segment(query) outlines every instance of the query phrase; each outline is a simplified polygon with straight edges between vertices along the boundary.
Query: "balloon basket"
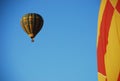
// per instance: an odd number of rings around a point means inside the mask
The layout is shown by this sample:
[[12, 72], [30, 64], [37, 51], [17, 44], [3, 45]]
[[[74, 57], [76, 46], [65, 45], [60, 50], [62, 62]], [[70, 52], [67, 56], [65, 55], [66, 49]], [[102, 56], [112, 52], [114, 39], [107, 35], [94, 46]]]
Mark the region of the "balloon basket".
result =
[[31, 42], [34, 42], [34, 39], [32, 38]]

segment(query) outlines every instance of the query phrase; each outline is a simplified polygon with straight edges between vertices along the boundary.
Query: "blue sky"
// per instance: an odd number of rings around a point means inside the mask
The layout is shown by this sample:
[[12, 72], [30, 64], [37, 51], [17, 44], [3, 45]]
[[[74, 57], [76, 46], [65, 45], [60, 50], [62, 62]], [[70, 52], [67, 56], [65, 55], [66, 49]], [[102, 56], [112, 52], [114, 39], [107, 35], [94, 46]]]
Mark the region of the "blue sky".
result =
[[[1, 0], [0, 3], [0, 13], [1, 11], [0, 20], [0, 33], [1, 37], [0, 44], [1, 48], [0, 53], [0, 81], [97, 81], [97, 71], [96, 50], [96, 45], [97, 23], [98, 15], [100, 0], [10, 0], [12, 1], [6, 0]], [[32, 44], [31, 40], [27, 35], [22, 29], [20, 23], [21, 17], [27, 13], [36, 13], [41, 14], [44, 20], [44, 24], [42, 29], [39, 33], [35, 38], [35, 42], [33, 43]]]

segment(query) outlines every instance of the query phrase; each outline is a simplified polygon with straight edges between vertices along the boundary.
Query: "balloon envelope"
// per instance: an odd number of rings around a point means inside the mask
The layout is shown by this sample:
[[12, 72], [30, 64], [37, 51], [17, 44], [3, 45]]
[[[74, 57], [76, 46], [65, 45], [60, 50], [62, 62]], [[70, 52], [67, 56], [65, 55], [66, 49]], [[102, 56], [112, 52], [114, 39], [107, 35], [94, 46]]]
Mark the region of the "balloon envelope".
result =
[[21, 20], [21, 24], [23, 29], [28, 35], [32, 40], [33, 42], [34, 40], [33, 39], [41, 29], [43, 25], [43, 20], [42, 16], [36, 13], [27, 13], [29, 14], [25, 14], [22, 18]]

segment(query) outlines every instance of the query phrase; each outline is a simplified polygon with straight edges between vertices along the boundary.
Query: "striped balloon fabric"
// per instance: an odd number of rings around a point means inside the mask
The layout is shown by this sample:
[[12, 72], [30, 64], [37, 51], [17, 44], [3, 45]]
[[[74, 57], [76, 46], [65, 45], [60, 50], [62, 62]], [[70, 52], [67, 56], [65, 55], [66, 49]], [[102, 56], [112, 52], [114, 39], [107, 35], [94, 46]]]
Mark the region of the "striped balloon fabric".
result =
[[99, 12], [98, 21], [98, 26], [97, 43], [97, 52], [98, 68], [98, 81], [120, 81], [120, 0], [101, 0], [100, 8]]
[[34, 40], [33, 39], [41, 29], [43, 25], [43, 19], [39, 14], [33, 13], [29, 13], [27, 14], [26, 14], [22, 17], [21, 22], [22, 27], [25, 32], [29, 35], [29, 38], [30, 36], [33, 42]]

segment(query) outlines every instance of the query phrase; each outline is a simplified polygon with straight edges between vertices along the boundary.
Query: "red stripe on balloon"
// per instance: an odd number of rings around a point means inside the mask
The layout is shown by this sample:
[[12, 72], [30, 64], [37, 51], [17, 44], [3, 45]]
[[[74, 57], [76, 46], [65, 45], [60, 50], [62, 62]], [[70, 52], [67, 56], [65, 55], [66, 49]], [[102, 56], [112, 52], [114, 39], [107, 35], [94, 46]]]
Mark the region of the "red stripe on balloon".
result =
[[118, 80], [116, 81], [120, 81], [120, 74], [119, 72]]
[[120, 14], [120, 0], [118, 0], [116, 7], [117, 10]]
[[98, 72], [103, 73], [101, 74], [106, 75], [105, 66], [104, 56], [106, 52], [106, 48], [108, 43], [108, 36], [111, 22], [114, 10], [114, 9], [109, 0], [107, 0], [107, 1], [103, 15], [100, 27], [100, 34], [98, 40], [97, 54], [98, 66]]

